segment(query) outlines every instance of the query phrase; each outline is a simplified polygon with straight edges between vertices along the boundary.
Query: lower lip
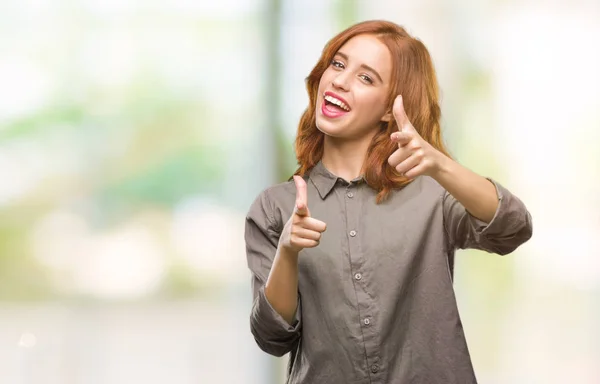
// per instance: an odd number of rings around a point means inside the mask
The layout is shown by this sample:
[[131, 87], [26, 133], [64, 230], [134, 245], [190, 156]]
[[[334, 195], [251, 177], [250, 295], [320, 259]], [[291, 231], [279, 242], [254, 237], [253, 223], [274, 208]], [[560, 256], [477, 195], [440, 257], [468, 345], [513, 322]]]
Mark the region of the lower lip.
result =
[[323, 100], [321, 108], [321, 111], [323, 115], [329, 118], [338, 118], [343, 116], [347, 114], [348, 112], [333, 111], [327, 108], [327, 106], [325, 100]]

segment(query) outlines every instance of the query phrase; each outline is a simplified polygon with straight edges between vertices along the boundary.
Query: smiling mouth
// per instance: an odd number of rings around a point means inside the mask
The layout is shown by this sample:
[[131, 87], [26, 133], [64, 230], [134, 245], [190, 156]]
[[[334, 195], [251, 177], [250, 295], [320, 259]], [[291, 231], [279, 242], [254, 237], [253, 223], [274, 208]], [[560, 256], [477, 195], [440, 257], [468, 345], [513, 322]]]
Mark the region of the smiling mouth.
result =
[[349, 106], [347, 104], [333, 96], [329, 95], [325, 95], [324, 98], [325, 103], [326, 107], [328, 107], [336, 111], [342, 112], [349, 112], [350, 110]]
[[338, 118], [344, 116], [349, 113], [351, 109], [346, 102], [336, 95], [330, 92], [325, 92], [323, 95], [323, 101], [321, 107], [321, 111], [322, 115], [328, 118]]

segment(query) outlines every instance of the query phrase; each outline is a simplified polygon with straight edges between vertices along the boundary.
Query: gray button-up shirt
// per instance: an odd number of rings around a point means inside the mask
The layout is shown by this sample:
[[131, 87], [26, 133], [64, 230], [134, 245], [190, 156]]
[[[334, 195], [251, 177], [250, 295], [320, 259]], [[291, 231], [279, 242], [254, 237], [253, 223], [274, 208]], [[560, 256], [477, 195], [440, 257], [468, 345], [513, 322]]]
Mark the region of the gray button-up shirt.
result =
[[319, 162], [306, 178], [310, 215], [328, 224], [318, 247], [303, 249], [299, 255], [299, 303], [295, 319], [290, 326], [272, 307], [264, 295], [264, 286], [275, 255], [280, 233], [293, 211], [296, 193], [295, 184], [291, 181], [268, 188], [257, 197], [247, 215], [245, 233], [248, 265], [252, 273], [254, 301], [250, 317], [250, 327], [258, 346], [268, 353], [279, 357], [291, 351], [288, 377], [288, 384], [421, 383], [467, 384], [476, 382], [457, 306], [452, 281], [455, 249], [475, 248], [502, 255], [512, 252], [532, 236], [532, 219], [523, 202], [495, 181], [499, 204], [493, 219], [488, 225], [471, 216], [459, 202], [430, 177], [419, 177], [403, 189], [394, 191], [384, 203], [376, 204], [376, 192], [360, 178], [349, 182], [335, 176]]

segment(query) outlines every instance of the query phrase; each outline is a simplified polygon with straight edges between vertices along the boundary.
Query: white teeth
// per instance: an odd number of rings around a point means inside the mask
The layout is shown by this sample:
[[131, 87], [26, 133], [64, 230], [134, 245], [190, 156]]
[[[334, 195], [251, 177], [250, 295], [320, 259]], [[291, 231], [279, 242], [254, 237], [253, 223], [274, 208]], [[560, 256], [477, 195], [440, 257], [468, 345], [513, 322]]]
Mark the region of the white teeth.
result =
[[329, 95], [327, 95], [323, 98], [329, 102], [334, 104], [337, 105], [343, 109], [347, 111], [350, 111], [349, 107], [344, 103], [338, 99]]

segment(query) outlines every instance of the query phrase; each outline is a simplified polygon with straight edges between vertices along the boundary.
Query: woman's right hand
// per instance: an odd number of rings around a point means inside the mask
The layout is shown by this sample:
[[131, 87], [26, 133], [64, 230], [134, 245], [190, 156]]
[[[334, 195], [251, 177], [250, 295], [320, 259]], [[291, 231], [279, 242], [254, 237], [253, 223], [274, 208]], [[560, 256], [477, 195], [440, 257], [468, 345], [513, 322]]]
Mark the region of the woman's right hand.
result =
[[293, 177], [296, 187], [296, 198], [294, 210], [290, 218], [284, 227], [279, 242], [280, 246], [286, 251], [297, 255], [303, 248], [310, 248], [318, 246], [321, 238], [321, 234], [326, 230], [326, 223], [311, 217], [307, 204], [307, 185], [303, 178], [295, 175]]

